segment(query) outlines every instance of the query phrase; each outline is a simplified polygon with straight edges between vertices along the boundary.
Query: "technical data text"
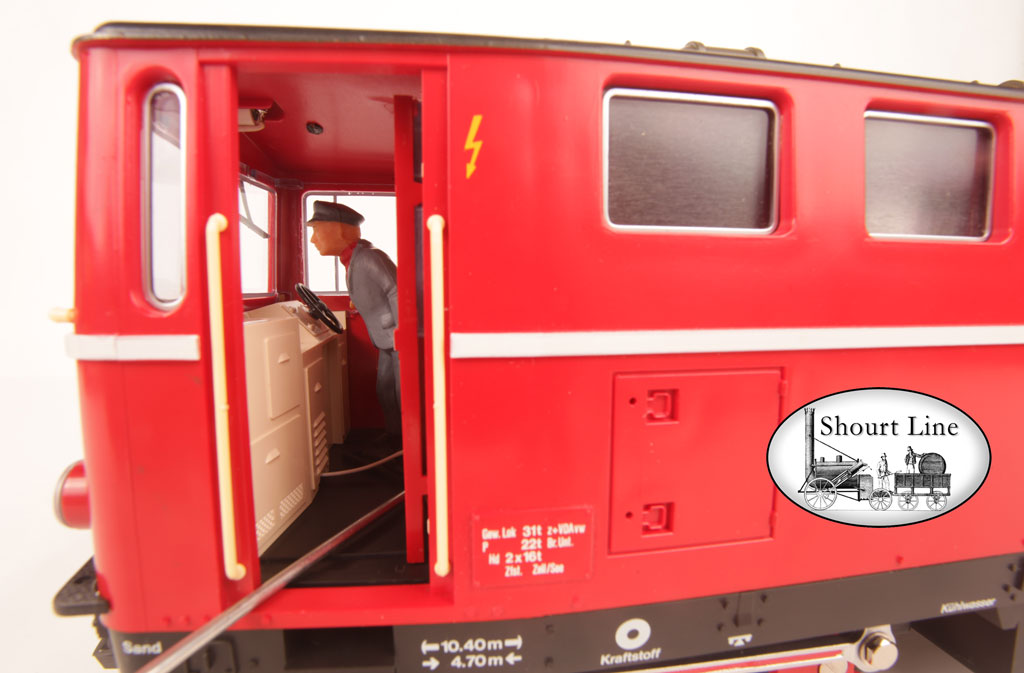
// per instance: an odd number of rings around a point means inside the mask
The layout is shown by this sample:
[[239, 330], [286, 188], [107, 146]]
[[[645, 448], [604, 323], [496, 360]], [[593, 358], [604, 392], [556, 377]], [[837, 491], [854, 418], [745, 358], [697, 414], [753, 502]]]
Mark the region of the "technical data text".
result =
[[522, 635], [518, 634], [514, 637], [502, 638], [488, 638], [480, 637], [464, 639], [453, 638], [433, 640], [423, 639], [421, 649], [424, 658], [422, 664], [425, 669], [432, 671], [446, 665], [453, 670], [476, 669], [512, 668], [523, 662], [522, 650], [524, 641]]
[[479, 586], [505, 586], [529, 583], [586, 579], [590, 576], [593, 550], [592, 516], [590, 508], [566, 508], [523, 512], [502, 512], [474, 516], [473, 543], [474, 547], [473, 568], [474, 582]]

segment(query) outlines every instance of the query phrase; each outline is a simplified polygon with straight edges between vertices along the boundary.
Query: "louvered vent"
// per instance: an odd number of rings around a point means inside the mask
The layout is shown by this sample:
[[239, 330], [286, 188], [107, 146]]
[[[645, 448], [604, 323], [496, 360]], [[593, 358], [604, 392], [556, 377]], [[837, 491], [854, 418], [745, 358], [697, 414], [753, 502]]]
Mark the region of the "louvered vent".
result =
[[297, 506], [301, 504], [304, 492], [304, 485], [300, 483], [297, 487], [290, 492], [281, 502], [279, 508], [282, 519], [286, 519], [289, 513]]
[[329, 447], [327, 438], [326, 413], [322, 413], [314, 420], [312, 429], [313, 439], [313, 445], [314, 467], [316, 476], [319, 477], [325, 470], [328, 460], [328, 451]]
[[274, 510], [271, 510], [256, 523], [257, 542], [259, 542], [274, 529], [276, 516]]

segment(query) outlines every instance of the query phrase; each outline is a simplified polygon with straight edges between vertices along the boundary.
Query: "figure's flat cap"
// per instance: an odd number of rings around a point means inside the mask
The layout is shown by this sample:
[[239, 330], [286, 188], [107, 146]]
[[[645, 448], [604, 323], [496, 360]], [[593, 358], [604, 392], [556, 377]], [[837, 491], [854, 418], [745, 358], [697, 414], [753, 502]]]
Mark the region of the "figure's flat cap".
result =
[[364, 221], [364, 217], [359, 213], [353, 209], [342, 204], [325, 201], [314, 201], [314, 212], [306, 224], [311, 225], [322, 222], [337, 222], [351, 225], [358, 226]]

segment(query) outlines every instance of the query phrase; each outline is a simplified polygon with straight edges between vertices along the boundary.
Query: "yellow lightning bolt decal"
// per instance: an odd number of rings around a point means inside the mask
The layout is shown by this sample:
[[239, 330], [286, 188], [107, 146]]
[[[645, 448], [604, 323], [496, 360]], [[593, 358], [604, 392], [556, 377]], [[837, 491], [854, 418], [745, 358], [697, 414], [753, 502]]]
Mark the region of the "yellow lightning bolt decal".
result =
[[473, 116], [465, 144], [464, 150], [472, 150], [472, 155], [466, 165], [466, 178], [469, 179], [476, 170], [476, 161], [482, 145], [482, 141], [476, 140], [475, 138], [482, 120], [482, 115], [478, 114]]

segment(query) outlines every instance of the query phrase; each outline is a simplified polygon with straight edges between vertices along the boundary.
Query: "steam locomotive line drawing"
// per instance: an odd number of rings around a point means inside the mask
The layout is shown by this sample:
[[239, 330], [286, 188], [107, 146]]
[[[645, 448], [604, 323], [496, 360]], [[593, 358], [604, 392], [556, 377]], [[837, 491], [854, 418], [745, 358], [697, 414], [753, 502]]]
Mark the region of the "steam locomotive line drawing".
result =
[[[867, 500], [872, 509], [878, 511], [888, 510], [895, 500], [901, 510], [909, 511], [917, 508], [923, 495], [927, 508], [933, 511], [942, 511], [948, 503], [951, 486], [951, 475], [946, 472], [946, 461], [940, 454], [931, 452], [918, 455], [911, 452], [912, 460], [908, 461], [908, 468], [912, 470], [917, 466], [918, 472], [879, 472], [881, 482], [875, 487], [873, 475], [863, 473], [870, 466], [862, 460], [851, 456], [814, 436], [814, 408], [806, 408], [805, 413], [805, 480], [799, 491], [810, 508], [818, 511], [830, 509], [840, 496], [858, 502]], [[822, 456], [816, 462], [814, 449], [816, 441], [840, 454], [835, 461], [829, 462]], [[888, 476], [894, 476], [894, 487], [891, 491], [883, 479]]]

